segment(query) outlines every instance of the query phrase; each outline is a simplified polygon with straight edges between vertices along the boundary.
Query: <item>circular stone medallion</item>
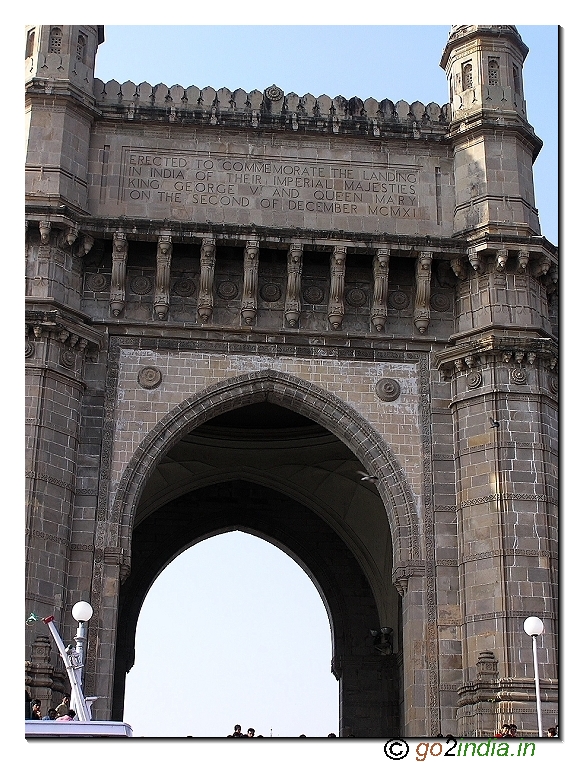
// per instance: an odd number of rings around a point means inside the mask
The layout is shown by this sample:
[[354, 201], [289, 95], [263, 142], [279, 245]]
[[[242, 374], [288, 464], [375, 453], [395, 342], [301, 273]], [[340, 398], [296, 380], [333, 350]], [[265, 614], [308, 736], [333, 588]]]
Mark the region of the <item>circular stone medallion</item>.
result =
[[510, 371], [510, 378], [513, 383], [522, 385], [527, 383], [527, 375], [525, 371], [521, 368], [515, 368]]
[[431, 308], [439, 312], [445, 312], [449, 310], [451, 306], [451, 302], [448, 296], [445, 294], [436, 293], [431, 296], [430, 301]]
[[146, 389], [153, 389], [160, 385], [162, 378], [162, 374], [160, 370], [154, 367], [145, 367], [140, 370], [138, 374], [138, 381], [139, 385]]
[[174, 284], [173, 289], [175, 294], [181, 297], [189, 297], [193, 295], [195, 290], [195, 285], [193, 279], [184, 278], [177, 280]]
[[151, 281], [148, 277], [144, 276], [136, 276], [131, 280], [130, 284], [130, 288], [132, 292], [139, 295], [143, 295], [149, 293], [152, 289], [152, 285]]
[[317, 286], [308, 286], [303, 292], [304, 301], [309, 304], [319, 304], [323, 301], [324, 297], [324, 291], [321, 287]]
[[278, 301], [281, 297], [282, 293], [281, 288], [276, 284], [266, 284], [261, 287], [260, 291], [260, 295], [262, 299], [266, 302], [274, 302]]
[[473, 372], [469, 373], [466, 379], [467, 387], [469, 389], [474, 389], [479, 387], [482, 383], [482, 374], [478, 370]]
[[406, 309], [409, 305], [409, 295], [402, 291], [394, 291], [389, 293], [388, 297], [388, 301], [391, 307], [395, 309], [401, 310]]
[[96, 292], [100, 292], [106, 290], [107, 286], [107, 281], [106, 276], [100, 273], [96, 273], [88, 276], [87, 281], [87, 285], [88, 289]]
[[75, 363], [75, 354], [72, 350], [63, 349], [60, 356], [60, 361], [63, 366], [70, 369], [74, 367]]
[[395, 379], [387, 378], [382, 378], [376, 383], [375, 389], [377, 396], [383, 401], [390, 402], [396, 400], [399, 396], [401, 392], [400, 385]]
[[365, 305], [367, 300], [367, 296], [365, 291], [360, 288], [354, 288], [349, 290], [346, 296], [346, 300], [348, 304], [354, 307], [361, 307]]
[[218, 284], [217, 291], [219, 297], [225, 300], [231, 300], [237, 297], [238, 293], [238, 289], [236, 284], [232, 282], [228, 281], [224, 281]]
[[271, 101], [278, 101], [282, 99], [284, 95], [283, 90], [275, 85], [271, 85], [273, 86], [268, 87], [264, 92], [267, 99]]

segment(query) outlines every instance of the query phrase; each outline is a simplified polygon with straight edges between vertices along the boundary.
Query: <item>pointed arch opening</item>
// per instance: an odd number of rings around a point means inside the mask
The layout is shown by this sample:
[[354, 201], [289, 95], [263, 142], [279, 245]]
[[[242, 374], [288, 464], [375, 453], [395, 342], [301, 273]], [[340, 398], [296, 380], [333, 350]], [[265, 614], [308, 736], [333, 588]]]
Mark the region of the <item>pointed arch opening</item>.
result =
[[[125, 717], [138, 736], [154, 737], [164, 729], [175, 737], [226, 737], [237, 723], [266, 737], [296, 737], [303, 733], [310, 737], [326, 737], [330, 731], [339, 734], [338, 687], [330, 668], [332, 649], [329, 617], [313, 581], [289, 555], [257, 535], [233, 529], [204, 540], [183, 552], [161, 572], [148, 592], [138, 620], [136, 643], [136, 662], [127, 679]], [[159, 696], [172, 696], [177, 712], [161, 713], [158, 702], [146, 708], [142, 701], [154, 684]]]

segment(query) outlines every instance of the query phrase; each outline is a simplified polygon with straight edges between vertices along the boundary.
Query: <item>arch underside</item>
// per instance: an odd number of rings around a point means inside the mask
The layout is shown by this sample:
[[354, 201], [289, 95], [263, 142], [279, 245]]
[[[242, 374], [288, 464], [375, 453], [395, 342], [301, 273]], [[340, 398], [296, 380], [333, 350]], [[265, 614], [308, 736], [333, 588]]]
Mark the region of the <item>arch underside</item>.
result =
[[322, 388], [291, 375], [270, 369], [230, 378], [213, 385], [178, 405], [158, 422], [137, 448], [125, 470], [115, 494], [108, 518], [109, 532], [119, 532], [119, 543], [126, 548], [131, 546], [130, 540], [143, 490], [163, 456], [185, 436], [212, 418], [247, 405], [266, 402], [286, 408], [306, 417], [332, 434], [350, 450], [366, 471], [377, 478], [376, 487], [385, 509], [392, 538], [394, 564], [415, 562], [421, 559], [419, 519], [413, 496], [402, 469], [388, 445], [373, 426], [351, 406]]

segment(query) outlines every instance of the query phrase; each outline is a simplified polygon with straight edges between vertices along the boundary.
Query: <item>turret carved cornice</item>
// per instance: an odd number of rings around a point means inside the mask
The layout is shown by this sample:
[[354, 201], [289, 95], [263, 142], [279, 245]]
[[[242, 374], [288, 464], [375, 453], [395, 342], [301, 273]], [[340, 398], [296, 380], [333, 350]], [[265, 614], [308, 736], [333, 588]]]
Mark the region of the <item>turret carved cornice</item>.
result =
[[556, 287], [557, 280], [558, 262], [556, 256], [552, 256], [548, 248], [541, 243], [529, 245], [512, 243], [508, 241], [493, 242], [487, 241], [468, 246], [465, 256], [451, 258], [451, 267], [457, 278], [461, 281], [467, 280], [476, 274], [481, 275], [491, 272], [500, 273], [508, 272], [523, 275], [529, 273], [533, 277], [542, 280], [548, 288]]
[[77, 316], [65, 308], [58, 306], [45, 307], [31, 302], [25, 310], [26, 355], [31, 358], [34, 353], [34, 341], [47, 338], [57, 341], [69, 350], [73, 350], [84, 355], [98, 351], [103, 346], [103, 336], [102, 332], [86, 324], [80, 322]]
[[555, 339], [542, 337], [514, 337], [502, 335], [490, 334], [474, 341], [461, 343], [455, 346], [436, 353], [435, 358], [435, 366], [446, 380], [459, 375], [478, 370], [494, 363], [499, 363], [517, 368], [526, 368], [536, 366], [543, 367], [556, 373], [558, 361], [558, 344]]

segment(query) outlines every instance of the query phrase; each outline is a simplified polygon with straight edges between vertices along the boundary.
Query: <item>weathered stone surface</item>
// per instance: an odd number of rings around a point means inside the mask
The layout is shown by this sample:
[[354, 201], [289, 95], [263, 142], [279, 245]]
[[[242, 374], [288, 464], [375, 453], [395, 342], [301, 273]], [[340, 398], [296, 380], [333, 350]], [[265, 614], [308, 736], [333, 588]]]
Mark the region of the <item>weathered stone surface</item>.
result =
[[[26, 345], [27, 391], [27, 608], [43, 616], [53, 613], [65, 637], [71, 635], [65, 613], [79, 597], [89, 598], [97, 615], [89, 630], [86, 688], [108, 699], [96, 707], [96, 716], [122, 718], [125, 673], [131, 665], [137, 616], [150, 583], [172, 556], [206, 536], [233, 526], [259, 534], [297, 557], [326, 596], [333, 634], [333, 670], [339, 681], [341, 726], [362, 737], [491, 735], [504, 720], [520, 724], [523, 735], [535, 734], [533, 685], [523, 620], [532, 614], [546, 621], [539, 652], [545, 713], [556, 713], [557, 669], [557, 250], [539, 235], [531, 168], [541, 143], [527, 121], [521, 81], [525, 48], [514, 26], [454, 26], [441, 63], [451, 84], [451, 104], [286, 94], [274, 84], [263, 92], [93, 80], [94, 54], [104, 32], [97, 26], [27, 27]], [[31, 629], [27, 683], [46, 701], [64, 685], [59, 663]], [[392, 643], [373, 640], [369, 630], [392, 629]]]

